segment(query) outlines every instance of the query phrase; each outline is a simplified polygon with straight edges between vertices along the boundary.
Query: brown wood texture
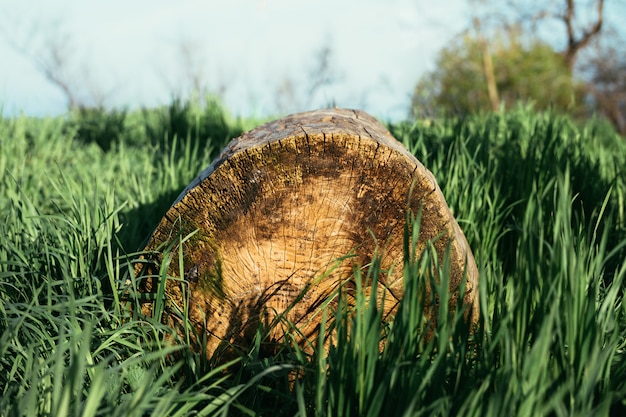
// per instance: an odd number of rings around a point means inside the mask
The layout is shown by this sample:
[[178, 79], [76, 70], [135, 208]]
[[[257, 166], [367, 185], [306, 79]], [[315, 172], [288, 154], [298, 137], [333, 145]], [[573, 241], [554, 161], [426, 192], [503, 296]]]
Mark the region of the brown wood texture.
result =
[[[262, 320], [269, 324], [278, 314], [283, 314], [303, 332], [297, 340], [317, 337], [320, 315], [314, 314], [340, 284], [350, 287], [354, 269], [367, 267], [377, 255], [381, 258], [384, 307], [385, 314], [392, 317], [398, 302], [403, 297], [403, 242], [407, 210], [422, 210], [419, 248], [432, 239], [440, 257], [450, 244], [452, 307], [457, 304], [458, 289], [465, 270], [467, 274], [466, 294], [463, 302], [473, 309], [469, 319], [476, 322], [478, 315], [478, 274], [471, 251], [463, 234], [448, 207], [433, 175], [376, 120], [363, 111], [328, 109], [292, 115], [263, 125], [233, 140], [215, 161], [190, 184], [165, 215], [151, 237], [145, 250], [152, 251], [175, 237], [197, 232], [182, 244], [184, 277], [180, 274], [181, 267], [175, 257], [168, 274], [181, 279], [168, 280], [166, 290], [169, 309], [182, 305], [184, 296], [190, 300], [189, 316], [199, 335], [207, 334], [207, 354], [247, 347]], [[287, 329], [279, 325], [270, 331], [269, 340], [279, 341]], [[166, 320], [175, 327], [180, 326], [180, 321], [171, 313]], [[145, 290], [155, 292], [154, 280], [146, 280]], [[158, 264], [163, 261], [156, 250], [153, 260]], [[152, 306], [146, 305], [143, 312], [150, 314]], [[296, 301], [306, 287], [301, 300]]]

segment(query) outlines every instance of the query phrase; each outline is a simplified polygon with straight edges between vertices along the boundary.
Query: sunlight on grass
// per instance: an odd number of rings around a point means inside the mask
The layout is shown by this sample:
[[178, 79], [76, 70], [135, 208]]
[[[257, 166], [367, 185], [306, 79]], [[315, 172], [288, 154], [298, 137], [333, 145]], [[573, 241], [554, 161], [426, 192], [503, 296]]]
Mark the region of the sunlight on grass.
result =
[[[227, 365], [215, 366], [208, 355], [185, 348], [194, 334], [178, 335], [159, 320], [163, 305], [157, 303], [153, 318], [139, 315], [140, 292], [134, 270], [140, 254], [136, 251], [180, 191], [212, 160], [223, 145], [252, 122], [228, 120], [220, 107], [193, 108], [177, 102], [168, 108], [119, 115], [90, 114], [54, 119], [0, 118], [0, 415], [96, 416], [275, 415], [326, 416], [430, 415], [507, 416], [579, 415], [618, 416], [626, 412], [626, 327], [624, 295], [626, 268], [626, 143], [622, 137], [597, 134], [593, 124], [579, 127], [564, 117], [521, 109], [505, 114], [488, 114], [461, 120], [450, 119], [390, 125], [389, 130], [434, 173], [473, 250], [480, 273], [481, 318], [479, 326], [471, 332], [463, 319], [465, 311], [448, 311], [447, 259], [438, 259], [434, 249], [417, 256], [409, 243], [419, 232], [419, 220], [409, 219], [405, 232], [404, 297], [392, 322], [383, 320], [374, 290], [368, 296], [361, 288], [367, 283], [379, 288], [379, 263], [355, 272], [356, 291], [349, 296], [341, 287], [321, 309], [322, 335], [307, 347], [297, 346], [288, 336], [272, 356], [262, 349], [268, 329], [260, 328], [249, 350]], [[426, 284], [435, 290], [429, 304], [423, 295]], [[173, 249], [167, 258], [177, 263], [183, 254]], [[162, 282], [169, 278], [163, 264], [159, 275]], [[274, 323], [294, 330], [293, 323]], [[187, 307], [179, 306], [182, 319]]]

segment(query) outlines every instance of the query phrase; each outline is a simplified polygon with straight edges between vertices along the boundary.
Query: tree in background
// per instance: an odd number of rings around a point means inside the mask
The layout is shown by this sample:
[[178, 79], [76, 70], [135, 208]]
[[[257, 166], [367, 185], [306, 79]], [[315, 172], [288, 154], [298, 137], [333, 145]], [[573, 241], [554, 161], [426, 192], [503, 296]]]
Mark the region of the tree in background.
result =
[[524, 42], [518, 32], [511, 31], [507, 32], [502, 31], [493, 43], [494, 47], [490, 59], [492, 63], [497, 103], [494, 103], [493, 89], [490, 90], [484, 57], [483, 40], [468, 33], [456, 39], [453, 44], [441, 51], [436, 66], [436, 70], [429, 73], [418, 82], [412, 101], [412, 108], [415, 115], [435, 115], [443, 112], [459, 115], [488, 110], [495, 110], [499, 107], [509, 108], [519, 102], [533, 102], [537, 109], [553, 108], [562, 111], [580, 112], [582, 107], [583, 88], [568, 72], [562, 56], [547, 44], [538, 40]]
[[[314, 106], [314, 103], [318, 102], [322, 99], [326, 88], [342, 80], [343, 75], [336, 70], [334, 62], [334, 55], [332, 47], [332, 42], [328, 41], [313, 53], [313, 58], [310, 62], [310, 69], [306, 74], [306, 79], [302, 78], [295, 79], [290, 76], [286, 76], [281, 78], [275, 90], [275, 105], [280, 113], [291, 113], [308, 109]], [[330, 107], [334, 107], [334, 99], [331, 97], [324, 97], [326, 101], [325, 106]]]
[[[604, 16], [606, 12], [604, 0], [594, 0], [590, 2], [577, 2], [573, 0], [560, 0], [530, 4], [526, 1], [510, 0], [505, 2], [490, 0], [475, 0], [471, 3], [474, 14], [472, 21], [474, 31], [465, 31], [440, 53], [435, 70], [422, 77], [417, 84], [412, 99], [412, 112], [414, 116], [429, 116], [445, 113], [460, 115], [480, 111], [507, 108], [518, 102], [532, 102], [538, 110], [550, 108], [582, 117], [597, 113], [607, 118], [621, 134], [626, 134], [626, 75], [626, 57], [623, 48], [616, 48], [615, 44], [621, 41], [616, 31], [607, 30]], [[557, 38], [560, 30], [564, 41], [562, 49], [556, 48], [546, 41]]]
[[75, 110], [102, 108], [113, 91], [105, 91], [98, 81], [92, 77], [93, 67], [88, 62], [85, 56], [77, 51], [75, 39], [63, 26], [63, 21], [58, 19], [47, 20], [38, 18], [30, 23], [11, 16], [4, 16], [0, 29], [0, 34], [14, 50], [31, 60], [50, 84], [58, 88], [66, 98], [68, 109]]

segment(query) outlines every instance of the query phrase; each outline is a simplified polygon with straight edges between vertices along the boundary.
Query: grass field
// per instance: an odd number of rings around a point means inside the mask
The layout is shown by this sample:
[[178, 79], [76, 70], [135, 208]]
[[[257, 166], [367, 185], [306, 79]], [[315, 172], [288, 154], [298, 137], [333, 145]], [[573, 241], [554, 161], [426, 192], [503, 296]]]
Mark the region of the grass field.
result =
[[[85, 111], [54, 119], [0, 118], [0, 416], [183, 416], [187, 415], [414, 416], [623, 416], [626, 412], [626, 305], [624, 298], [626, 267], [626, 141], [597, 120], [580, 127], [565, 116], [538, 114], [525, 107], [509, 113], [388, 125], [389, 129], [435, 175], [474, 252], [480, 273], [481, 327], [471, 336], [463, 323], [440, 303], [435, 334], [427, 341], [422, 299], [405, 296], [393, 323], [382, 323], [379, 308], [361, 293], [352, 311], [337, 295], [339, 308], [322, 312], [338, 338], [327, 354], [321, 349], [311, 354], [287, 343], [277, 355], [268, 357], [261, 348], [261, 330], [252, 349], [227, 367], [213, 367], [209, 359], [166, 341], [171, 332], [156, 320], [138, 320], [132, 307], [137, 297], [132, 266], [145, 239], [181, 190], [206, 166], [229, 139], [263, 122], [231, 119], [215, 101], [201, 107], [175, 101], [165, 108], [132, 112]], [[439, 268], [442, 283], [436, 284], [438, 298], [445, 299], [446, 259], [436, 259], [428, 252], [417, 258], [407, 246], [404, 267], [406, 292], [419, 292], [432, 265]], [[407, 224], [406, 236], [420, 232], [418, 223]], [[377, 264], [363, 274], [376, 282]]]

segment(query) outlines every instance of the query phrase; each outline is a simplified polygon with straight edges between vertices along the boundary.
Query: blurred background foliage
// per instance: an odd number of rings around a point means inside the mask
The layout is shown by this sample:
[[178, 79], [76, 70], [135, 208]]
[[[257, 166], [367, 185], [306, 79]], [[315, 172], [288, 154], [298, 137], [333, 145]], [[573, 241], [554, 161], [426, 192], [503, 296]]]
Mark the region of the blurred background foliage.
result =
[[[608, 24], [605, 18], [605, 0], [583, 1], [562, 0], [532, 4], [514, 0], [503, 2], [484, 0], [471, 1], [473, 13], [472, 27], [455, 37], [452, 42], [440, 52], [434, 69], [421, 77], [417, 83], [411, 101], [411, 113], [413, 117], [434, 117], [444, 115], [466, 116], [472, 113], [510, 109], [520, 103], [532, 104], [536, 110], [552, 109], [560, 113], [567, 113], [580, 121], [596, 116], [609, 121], [622, 136], [626, 134], [626, 59], [623, 36], [617, 28]], [[564, 41], [554, 43], [556, 38]]]
[[[492, 61], [498, 95], [496, 110], [500, 107], [511, 109], [520, 102], [532, 103], [537, 111], [551, 109], [561, 112], [568, 112], [578, 116], [586, 115], [585, 90], [584, 84], [570, 75], [561, 54], [557, 52], [549, 45], [539, 40], [524, 41], [520, 33], [511, 33], [501, 32], [493, 43]], [[416, 115], [446, 113], [452, 115], [466, 115], [478, 111], [486, 111], [492, 107], [484, 73], [481, 45], [481, 40], [467, 33], [455, 40], [453, 44], [441, 51], [436, 65], [437, 70], [429, 73], [418, 82], [412, 102], [413, 110]]]

